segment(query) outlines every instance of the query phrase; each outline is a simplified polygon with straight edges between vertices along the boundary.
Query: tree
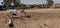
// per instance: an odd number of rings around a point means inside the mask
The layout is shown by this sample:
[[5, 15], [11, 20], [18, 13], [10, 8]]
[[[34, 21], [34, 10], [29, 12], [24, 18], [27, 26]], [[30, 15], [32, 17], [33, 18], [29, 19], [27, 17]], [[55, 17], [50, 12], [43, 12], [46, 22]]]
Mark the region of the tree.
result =
[[[3, 4], [4, 2], [3, 6], [4, 4], [5, 6], [14, 8], [18, 6], [19, 4], [20, 6], [20, 0], [3, 0]], [[14, 5], [12, 7], [12, 2]]]
[[54, 3], [53, 0], [47, 0], [47, 7], [53, 6], [51, 5]]

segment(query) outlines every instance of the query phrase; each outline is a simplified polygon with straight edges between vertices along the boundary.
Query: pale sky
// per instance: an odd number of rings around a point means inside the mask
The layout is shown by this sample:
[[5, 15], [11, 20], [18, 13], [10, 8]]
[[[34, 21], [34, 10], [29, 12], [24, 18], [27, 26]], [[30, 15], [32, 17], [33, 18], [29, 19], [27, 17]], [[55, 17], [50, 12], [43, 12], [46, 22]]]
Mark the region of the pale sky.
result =
[[[26, 0], [21, 0], [21, 3], [28, 4], [42, 4], [42, 2], [43, 1], [43, 3], [46, 3], [46, 0]], [[52, 0], [56, 3], [60, 3], [60, 0]], [[0, 0], [0, 4], [1, 6], [1, 2], [4, 0]]]
[[21, 0], [22, 3], [29, 4], [42, 4], [42, 2], [43, 1], [43, 3], [46, 3], [46, 0], [26, 0]]

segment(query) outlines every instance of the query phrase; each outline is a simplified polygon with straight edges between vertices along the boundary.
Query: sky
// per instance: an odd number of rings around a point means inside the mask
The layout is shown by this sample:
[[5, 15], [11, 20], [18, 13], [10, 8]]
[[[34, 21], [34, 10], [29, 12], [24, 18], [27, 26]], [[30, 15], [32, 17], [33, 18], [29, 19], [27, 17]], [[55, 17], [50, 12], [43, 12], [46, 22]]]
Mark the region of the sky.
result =
[[25, 0], [21, 0], [22, 3], [29, 4], [42, 4], [42, 2], [43, 1], [43, 3], [46, 3], [46, 0], [26, 0], [25, 2]]
[[[21, 0], [21, 3], [28, 4], [42, 4], [42, 1], [45, 5], [46, 1], [47, 0]], [[56, 3], [60, 3], [60, 0], [53, 0], [55, 4]], [[2, 6], [1, 2], [3, 2], [3, 0], [0, 0], [0, 6], [1, 4]]]

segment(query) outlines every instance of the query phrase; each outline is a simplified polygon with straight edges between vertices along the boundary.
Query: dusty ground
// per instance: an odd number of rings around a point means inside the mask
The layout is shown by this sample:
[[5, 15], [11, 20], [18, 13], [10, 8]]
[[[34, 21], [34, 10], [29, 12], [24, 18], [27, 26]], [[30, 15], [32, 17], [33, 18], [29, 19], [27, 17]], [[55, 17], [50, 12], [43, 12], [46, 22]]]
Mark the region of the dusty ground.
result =
[[[13, 28], [60, 28], [60, 9], [39, 9], [41, 10], [38, 9], [36, 10], [25, 10], [27, 14], [27, 15], [31, 16], [29, 18], [25, 17], [22, 17], [14, 18], [13, 22], [14, 26]], [[0, 14], [0, 28], [9, 28], [9, 26], [8, 22], [9, 22], [7, 18], [8, 16], [7, 15], [7, 11], [1, 11]], [[23, 15], [20, 13], [19, 14], [19, 10], [17, 14], [19, 15]]]

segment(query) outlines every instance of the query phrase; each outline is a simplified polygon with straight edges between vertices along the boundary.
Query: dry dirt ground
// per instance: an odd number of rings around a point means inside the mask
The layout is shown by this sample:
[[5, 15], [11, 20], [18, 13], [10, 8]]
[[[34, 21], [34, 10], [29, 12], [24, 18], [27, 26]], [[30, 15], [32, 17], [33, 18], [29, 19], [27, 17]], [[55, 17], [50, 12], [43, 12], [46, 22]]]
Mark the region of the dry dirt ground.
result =
[[[38, 9], [34, 10], [35, 9], [31, 10], [26, 10], [24, 11], [28, 14], [26, 14], [28, 17], [21, 16], [24, 15], [19, 12], [21, 10], [18, 10], [17, 15], [18, 13], [18, 17], [20, 14], [20, 17], [19, 17], [14, 18], [13, 23], [14, 24], [13, 28], [60, 28], [60, 9]], [[0, 28], [10, 28], [8, 23], [9, 23], [7, 16], [8, 17], [7, 15], [9, 13], [6, 11], [0, 11]]]

